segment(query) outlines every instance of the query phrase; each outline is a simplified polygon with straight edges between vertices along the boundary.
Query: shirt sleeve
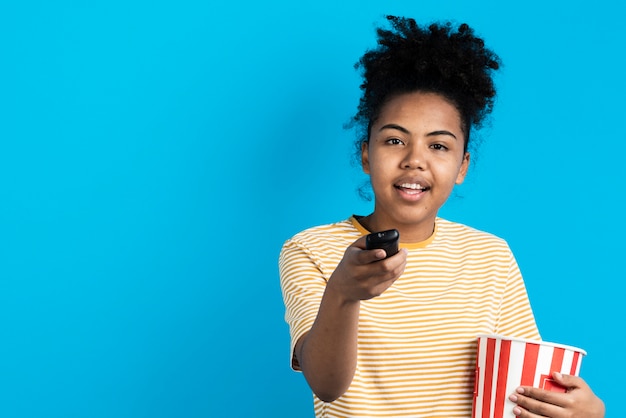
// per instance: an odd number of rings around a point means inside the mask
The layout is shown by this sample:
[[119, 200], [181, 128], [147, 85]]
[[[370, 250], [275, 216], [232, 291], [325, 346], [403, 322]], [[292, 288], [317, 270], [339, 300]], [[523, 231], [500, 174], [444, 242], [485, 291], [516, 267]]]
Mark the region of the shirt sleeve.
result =
[[324, 275], [319, 261], [304, 244], [293, 240], [288, 240], [284, 245], [280, 253], [279, 262], [280, 283], [285, 307], [285, 319], [289, 327], [291, 339], [291, 366], [293, 370], [300, 371], [300, 367], [295, 356], [295, 345], [302, 336], [311, 329], [317, 315], [323, 294], [326, 287], [327, 279]]
[[507, 282], [502, 297], [496, 325], [496, 333], [501, 335], [520, 338], [539, 340], [540, 336], [522, 276], [518, 265], [510, 249], [510, 261]]

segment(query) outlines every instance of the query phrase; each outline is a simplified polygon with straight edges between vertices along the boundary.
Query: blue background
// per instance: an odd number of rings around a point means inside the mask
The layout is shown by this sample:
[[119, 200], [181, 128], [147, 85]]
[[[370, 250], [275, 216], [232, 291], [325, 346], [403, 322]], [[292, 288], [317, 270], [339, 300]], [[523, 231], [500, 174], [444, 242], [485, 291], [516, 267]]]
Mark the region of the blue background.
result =
[[616, 382], [626, 373], [623, 356], [625, 304], [621, 285], [626, 276], [623, 252], [626, 136], [623, 124], [625, 11], [616, 1], [522, 2], [405, 1], [227, 2], [176, 1], [3, 2], [0, 11], [0, 417], [311, 417], [313, 401], [303, 377], [289, 370], [289, 340], [278, 281], [277, 256], [284, 240], [304, 228], [372, 210], [354, 191], [364, 178], [350, 160], [354, 133], [341, 128], [356, 110], [360, 79], [353, 66], [365, 49], [375, 45], [374, 29], [384, 14], [408, 15], [422, 22], [450, 19], [471, 24], [506, 64], [497, 77], [499, 97], [490, 126], [481, 131], [482, 141], [467, 180], [441, 211], [442, 216], [498, 234], [508, 240], [518, 258], [544, 339], [582, 347], [588, 351], [581, 373], [606, 403], [611, 417], [619, 415], [621, 397]]

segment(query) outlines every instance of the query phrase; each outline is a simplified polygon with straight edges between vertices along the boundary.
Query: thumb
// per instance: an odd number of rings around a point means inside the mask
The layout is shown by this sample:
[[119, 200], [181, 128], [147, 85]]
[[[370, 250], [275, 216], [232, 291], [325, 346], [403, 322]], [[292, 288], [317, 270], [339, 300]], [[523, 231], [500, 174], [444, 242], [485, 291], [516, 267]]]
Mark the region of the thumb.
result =
[[366, 236], [362, 236], [355, 241], [346, 249], [346, 253], [351, 252], [355, 254], [357, 262], [360, 264], [366, 264], [383, 259], [387, 256], [384, 250], [380, 249], [366, 251]]
[[351, 247], [355, 247], [365, 251], [366, 247], [366, 235], [364, 235], [360, 237], [349, 246]]
[[552, 376], [555, 381], [561, 385], [569, 389], [575, 388], [579, 388], [585, 385], [584, 381], [580, 377], [564, 374], [557, 372], [552, 372]]

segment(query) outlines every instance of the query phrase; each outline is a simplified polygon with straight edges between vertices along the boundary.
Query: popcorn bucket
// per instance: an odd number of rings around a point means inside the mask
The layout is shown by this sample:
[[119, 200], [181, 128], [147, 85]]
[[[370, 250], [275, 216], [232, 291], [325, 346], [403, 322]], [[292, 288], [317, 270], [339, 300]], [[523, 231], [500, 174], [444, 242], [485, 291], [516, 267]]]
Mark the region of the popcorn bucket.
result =
[[500, 418], [513, 416], [512, 411], [516, 404], [507, 399], [520, 386], [529, 386], [557, 392], [563, 392], [567, 390], [552, 379], [552, 372], [559, 372], [565, 374], [578, 376], [585, 351], [579, 348], [542, 341], [536, 341], [487, 334], [478, 336], [476, 371], [472, 418]]

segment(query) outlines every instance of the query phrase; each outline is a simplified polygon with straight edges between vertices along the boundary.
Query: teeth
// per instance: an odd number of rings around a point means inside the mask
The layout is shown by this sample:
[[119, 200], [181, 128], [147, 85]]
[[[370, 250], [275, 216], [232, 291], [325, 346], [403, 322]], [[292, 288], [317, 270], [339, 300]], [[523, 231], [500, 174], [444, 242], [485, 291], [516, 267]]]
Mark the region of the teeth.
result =
[[418, 190], [420, 190], [424, 189], [419, 183], [415, 184], [404, 183], [400, 185], [403, 188]]

